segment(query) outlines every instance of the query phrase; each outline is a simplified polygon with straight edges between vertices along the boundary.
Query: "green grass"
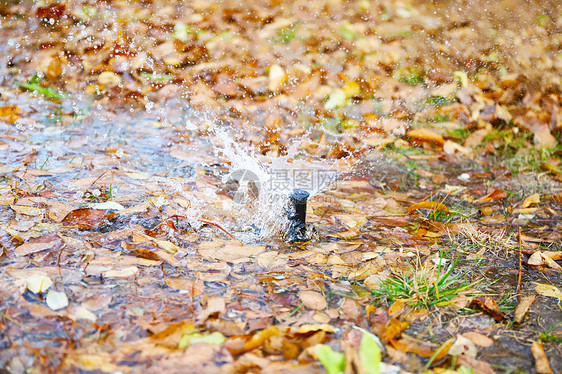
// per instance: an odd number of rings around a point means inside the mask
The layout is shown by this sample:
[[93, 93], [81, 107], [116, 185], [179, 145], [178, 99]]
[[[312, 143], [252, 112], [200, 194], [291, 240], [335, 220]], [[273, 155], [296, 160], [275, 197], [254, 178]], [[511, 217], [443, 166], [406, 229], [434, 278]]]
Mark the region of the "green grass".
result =
[[298, 24], [294, 25], [293, 25], [279, 29], [276, 35], [272, 39], [273, 42], [284, 44], [287, 44], [298, 36], [298, 31], [299, 25]]
[[394, 71], [393, 77], [401, 82], [414, 86], [420, 84], [424, 83], [424, 73], [422, 69], [417, 67], [407, 67], [405, 68], [401, 68]]
[[558, 323], [554, 325], [549, 328], [544, 332], [539, 333], [538, 337], [540, 341], [549, 342], [558, 342], [562, 343], [562, 333], [560, 332], [553, 332], [556, 327], [562, 324], [562, 322], [558, 322]]
[[453, 249], [445, 253], [441, 252], [439, 258], [438, 264], [433, 265], [430, 261], [426, 261], [423, 265], [418, 263], [408, 271], [397, 274], [382, 281], [378, 290], [372, 290], [377, 299], [385, 299], [389, 303], [399, 299], [406, 300], [411, 306], [428, 308], [434, 306], [441, 306], [449, 304], [452, 300], [461, 293], [468, 290], [476, 284], [464, 281], [459, 275], [452, 275], [458, 263], [458, 258], [455, 258], [446, 268], [444, 264], [445, 255]]
[[45, 87], [41, 84], [42, 78], [39, 74], [35, 74], [25, 83], [21, 82], [17, 82], [16, 85], [22, 88], [31, 92], [36, 92], [44, 96], [49, 99], [60, 100], [66, 98], [66, 95], [60, 93], [54, 89], [50, 87]]

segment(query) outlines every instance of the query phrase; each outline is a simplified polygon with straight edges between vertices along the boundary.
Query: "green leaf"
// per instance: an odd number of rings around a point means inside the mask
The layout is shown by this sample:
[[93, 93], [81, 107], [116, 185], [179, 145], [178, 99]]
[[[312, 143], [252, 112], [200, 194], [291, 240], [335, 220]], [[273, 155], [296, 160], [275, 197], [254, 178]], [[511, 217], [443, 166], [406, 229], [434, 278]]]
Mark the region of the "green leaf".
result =
[[364, 332], [361, 341], [359, 350], [360, 358], [365, 374], [380, 374], [381, 352], [377, 340], [374, 335], [368, 332]]
[[175, 24], [174, 29], [174, 37], [184, 42], [188, 40], [188, 35], [192, 33], [193, 33], [193, 28], [186, 24], [180, 21]]
[[351, 40], [355, 40], [358, 39], [358, 35], [347, 28], [348, 27], [342, 26], [340, 29], [340, 31], [342, 35], [345, 39]]
[[466, 366], [462, 366], [456, 370], [460, 374], [475, 374], [474, 370], [472, 368], [464, 367]]
[[20, 82], [16, 83], [16, 85], [29, 91], [33, 92], [37, 92], [50, 99], [64, 99], [66, 96], [58, 92], [50, 87], [44, 87], [40, 85], [41, 78], [36, 74], [30, 78], [27, 83], [22, 83]]
[[170, 74], [156, 74], [152, 73], [142, 72], [141, 75], [149, 79], [155, 80], [158, 81], [168, 81], [174, 79], [174, 76]]
[[206, 343], [219, 345], [223, 344], [226, 340], [223, 334], [219, 332], [214, 332], [210, 334], [204, 335], [200, 333], [196, 332], [188, 335], [183, 335], [179, 343], [178, 348], [181, 349], [185, 348], [192, 344], [203, 342]]
[[345, 369], [345, 355], [342, 353], [333, 351], [332, 348], [326, 345], [317, 345], [315, 351], [318, 358], [328, 373], [329, 374], [336, 374], [343, 373]]

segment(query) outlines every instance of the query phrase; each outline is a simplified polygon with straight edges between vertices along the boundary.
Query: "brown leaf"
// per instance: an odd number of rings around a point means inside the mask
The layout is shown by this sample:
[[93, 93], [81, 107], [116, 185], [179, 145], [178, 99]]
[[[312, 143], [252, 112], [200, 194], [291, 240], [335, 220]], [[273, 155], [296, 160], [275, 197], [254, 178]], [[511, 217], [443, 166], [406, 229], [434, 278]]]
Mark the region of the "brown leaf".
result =
[[492, 346], [494, 342], [492, 339], [485, 335], [475, 332], [468, 331], [470, 332], [463, 333], [462, 336], [463, 336], [471, 341], [476, 345], [477, 345], [481, 347], [488, 347]]
[[485, 297], [476, 298], [472, 300], [471, 305], [475, 304], [479, 306], [488, 314], [498, 321], [502, 321], [507, 317], [501, 311], [498, 306], [496, 302], [491, 298], [487, 296], [483, 296]]
[[180, 277], [175, 278], [165, 278], [165, 281], [168, 286], [173, 289], [176, 290], [188, 291], [188, 293], [181, 294], [187, 297], [197, 296], [203, 293], [204, 289], [204, 283], [200, 280], [196, 280]]
[[529, 295], [531, 296], [526, 296], [522, 298], [520, 302], [516, 308], [514, 314], [514, 322], [517, 323], [521, 323], [522, 320], [535, 299], [535, 295]]
[[225, 301], [223, 297], [209, 297], [207, 300], [207, 305], [204, 311], [197, 316], [197, 319], [199, 323], [203, 322], [213, 315], [219, 315], [224, 313], [226, 308]]
[[100, 209], [83, 208], [74, 210], [66, 215], [61, 222], [65, 225], [75, 227], [81, 229], [94, 229], [98, 228], [103, 221], [106, 215], [107, 211]]
[[540, 194], [539, 196], [538, 192], [527, 197], [524, 201], [521, 207], [522, 209], [527, 208], [532, 204], [539, 204], [540, 202]]
[[496, 189], [492, 192], [479, 199], [474, 201], [474, 203], [485, 203], [493, 201], [501, 200], [507, 198], [507, 194], [505, 191]]
[[217, 241], [213, 242], [202, 243], [199, 248], [198, 251], [201, 256], [208, 260], [231, 262], [237, 262], [244, 261], [261, 253], [265, 250], [265, 246], [239, 245], [239, 242], [235, 241], [221, 242]]
[[384, 334], [384, 338], [387, 342], [392, 340], [405, 330], [409, 325], [407, 322], [401, 321], [395, 318], [392, 318]]
[[477, 147], [483, 142], [484, 138], [488, 135], [489, 131], [488, 129], [481, 129], [476, 131], [469, 135], [465, 141], [464, 146], [464, 147], [473, 149]]
[[408, 208], [407, 212], [410, 213], [415, 210], [420, 209], [431, 209], [435, 211], [440, 211], [447, 212], [449, 211], [447, 207], [443, 204], [438, 202], [430, 201], [422, 201], [412, 205]]
[[543, 348], [542, 343], [536, 342], [534, 341], [532, 344], [531, 349], [533, 356], [535, 360], [535, 366], [537, 373], [542, 374], [554, 374], [554, 373], [549, 363], [548, 357], [546, 355]]
[[481, 374], [495, 374], [495, 372], [491, 365], [486, 362], [482, 361], [470, 356], [466, 355], [458, 355], [457, 358], [457, 365], [462, 366], [470, 368], [476, 373]]
[[321, 310], [325, 309], [327, 305], [327, 301], [321, 293], [314, 291], [308, 291], [299, 291], [298, 295], [305, 307], [314, 310]]
[[53, 248], [56, 243], [54, 242], [36, 242], [32, 243], [28, 242], [17, 247], [14, 251], [16, 256], [23, 256], [34, 253]]
[[434, 143], [443, 146], [444, 144], [444, 140], [442, 135], [429, 128], [417, 128], [408, 132], [406, 135], [411, 138], [415, 140], [424, 141]]

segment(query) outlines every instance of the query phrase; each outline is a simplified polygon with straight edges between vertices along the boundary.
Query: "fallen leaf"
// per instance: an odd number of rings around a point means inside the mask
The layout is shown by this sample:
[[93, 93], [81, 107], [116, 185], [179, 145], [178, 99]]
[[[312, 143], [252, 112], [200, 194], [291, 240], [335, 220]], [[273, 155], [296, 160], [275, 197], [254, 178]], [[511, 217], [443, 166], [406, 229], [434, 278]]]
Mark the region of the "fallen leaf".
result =
[[209, 297], [207, 300], [207, 305], [203, 312], [200, 313], [197, 317], [198, 322], [202, 323], [203, 322], [213, 315], [219, 315], [224, 313], [226, 308], [225, 301], [223, 297]]
[[504, 199], [508, 196], [506, 192], [502, 190], [497, 190], [497, 189], [492, 192], [486, 195], [481, 198], [474, 201], [474, 203], [485, 203]]
[[392, 317], [389, 324], [384, 333], [384, 340], [389, 341], [393, 340], [394, 339], [406, 329], [409, 325], [407, 322], [398, 320], [399, 319], [393, 318]]
[[68, 226], [72, 226], [81, 229], [94, 229], [98, 228], [103, 221], [106, 215], [107, 211], [101, 209], [81, 208], [72, 211], [65, 216], [61, 221], [64, 225]]
[[48, 307], [53, 310], [58, 310], [67, 307], [69, 303], [66, 295], [64, 292], [60, 292], [52, 290], [50, 290], [47, 294], [46, 298], [46, 302]]
[[449, 350], [449, 354], [454, 355], [467, 355], [472, 357], [476, 357], [477, 351], [475, 344], [471, 340], [466, 337], [462, 335], [458, 335]]
[[68, 313], [68, 317], [74, 321], [82, 320], [86, 320], [91, 322], [95, 322], [96, 320], [96, 315], [93, 313], [87, 308], [82, 305], [78, 305], [80, 306], [72, 306], [70, 312]]
[[426, 128], [417, 128], [408, 132], [406, 135], [411, 138], [415, 140], [425, 141], [435, 143], [442, 146], [444, 145], [444, 139], [442, 135], [438, 133], [433, 130]]
[[476, 345], [482, 347], [488, 347], [492, 346], [494, 342], [492, 339], [485, 335], [475, 332], [469, 332], [471, 331], [462, 334], [462, 337], [463, 336], [471, 341]]
[[188, 279], [190, 278], [177, 277], [179, 278], [165, 278], [165, 281], [168, 286], [173, 289], [176, 290], [188, 291], [189, 292], [182, 294], [188, 297], [196, 296], [202, 294], [204, 290], [204, 286], [202, 281], [198, 280]]
[[562, 266], [561, 266], [557, 263], [550, 257], [544, 252], [540, 251], [536, 251], [529, 257], [528, 262], [529, 265], [542, 266], [547, 266], [553, 269], [560, 270], [562, 270]]
[[27, 287], [30, 291], [36, 294], [39, 293], [44, 293], [52, 284], [52, 280], [48, 276], [41, 274], [35, 274], [25, 279]]
[[449, 211], [447, 207], [443, 204], [438, 202], [430, 201], [420, 201], [422, 202], [415, 203], [408, 208], [406, 212], [410, 213], [415, 210], [420, 209], [431, 209], [435, 211], [442, 211], [448, 213]]
[[203, 243], [199, 246], [198, 251], [201, 256], [208, 260], [215, 260], [227, 262], [237, 262], [244, 261], [259, 254], [265, 250], [265, 246], [240, 245], [233, 241], [225, 243], [227, 244], [222, 246], [212, 242]]
[[562, 292], [560, 289], [553, 285], [543, 284], [539, 283], [535, 283], [535, 288], [536, 292], [542, 295], [547, 297], [556, 298], [560, 301], [562, 301]]
[[514, 322], [517, 323], [521, 323], [529, 308], [531, 306], [535, 299], [535, 295], [532, 295], [528, 296], [523, 296], [520, 302], [517, 306], [514, 313]]
[[522, 209], [527, 208], [532, 204], [539, 204], [540, 202], [540, 194], [539, 196], [538, 192], [527, 197], [524, 201], [521, 207]]
[[269, 78], [268, 89], [273, 92], [280, 90], [280, 89], [287, 80], [288, 77], [283, 69], [280, 65], [275, 64], [270, 67], [269, 72]]
[[533, 341], [531, 348], [532, 353], [535, 360], [535, 366], [537, 374], [554, 374], [554, 373], [549, 363], [548, 357], [546, 355], [544, 351], [542, 343]]
[[345, 354], [338, 352], [334, 352], [331, 347], [323, 344], [320, 344], [315, 347], [315, 354], [326, 370], [328, 374], [338, 374], [342, 373], [345, 369]]
[[298, 295], [304, 306], [310, 309], [315, 310], [322, 310], [326, 308], [327, 302], [325, 298], [321, 293], [314, 291], [308, 291], [299, 291]]
[[20, 214], [31, 216], [38, 216], [42, 214], [43, 210], [39, 208], [34, 207], [25, 205], [10, 205], [11, 209]]
[[139, 270], [138, 270], [137, 266], [129, 266], [121, 269], [109, 270], [102, 272], [102, 275], [107, 278], [125, 278], [130, 277], [137, 274]]
[[488, 314], [498, 321], [502, 321], [507, 317], [501, 311], [498, 306], [496, 302], [491, 298], [487, 296], [478, 298], [474, 298], [470, 304], [475, 304], [479, 306]]
[[57, 243], [53, 241], [51, 242], [32, 242], [34, 243], [28, 242], [23, 244], [15, 248], [14, 253], [17, 256], [24, 256], [42, 251], [53, 248]]

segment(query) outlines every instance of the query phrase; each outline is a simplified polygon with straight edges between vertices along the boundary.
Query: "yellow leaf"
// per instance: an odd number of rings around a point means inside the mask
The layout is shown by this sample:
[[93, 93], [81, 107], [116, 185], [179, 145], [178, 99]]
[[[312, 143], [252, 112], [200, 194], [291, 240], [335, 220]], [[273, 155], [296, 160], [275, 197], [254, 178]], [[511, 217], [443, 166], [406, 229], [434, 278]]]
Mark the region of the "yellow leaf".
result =
[[527, 208], [532, 204], [536, 204], [540, 203], [540, 195], [537, 193], [534, 194], [526, 198], [521, 207], [523, 209]]
[[18, 213], [30, 216], [38, 216], [42, 214], [43, 210], [38, 208], [24, 205], [10, 205], [11, 208]]
[[553, 285], [542, 284], [540, 283], [535, 283], [535, 288], [536, 292], [544, 296], [549, 297], [556, 298], [560, 301], [562, 301], [562, 292], [560, 289]]
[[444, 140], [443, 136], [433, 130], [426, 128], [418, 128], [408, 131], [407, 136], [413, 139], [435, 143], [440, 145], [444, 145]]
[[442, 211], [448, 213], [449, 211], [447, 207], [443, 204], [438, 202], [428, 201], [421, 201], [410, 206], [407, 211], [410, 213], [415, 210], [420, 209], [431, 209], [435, 211]]

